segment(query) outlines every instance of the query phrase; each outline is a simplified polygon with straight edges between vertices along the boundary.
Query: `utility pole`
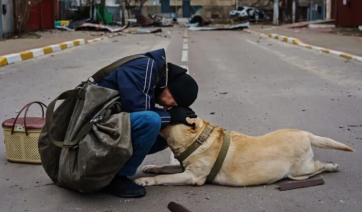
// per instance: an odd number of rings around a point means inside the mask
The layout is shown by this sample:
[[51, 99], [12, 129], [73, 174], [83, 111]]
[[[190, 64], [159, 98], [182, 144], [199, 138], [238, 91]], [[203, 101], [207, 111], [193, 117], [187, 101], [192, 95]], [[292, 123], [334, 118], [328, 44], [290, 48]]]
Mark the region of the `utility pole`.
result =
[[292, 7], [292, 22], [295, 23], [296, 13], [296, 0], [293, 0]]
[[273, 15], [273, 23], [274, 25], [278, 25], [279, 15], [279, 0], [274, 0], [274, 4]]
[[106, 25], [105, 12], [104, 11], [106, 8], [106, 0], [101, 0], [101, 8], [103, 8], [103, 10], [100, 10], [101, 16], [103, 20], [103, 24]]
[[0, 40], [3, 39], [3, 32], [2, 17], [2, 10], [3, 6], [2, 5], [2, 1], [0, 1], [0, 7], [1, 5], [0, 10]]
[[122, 6], [122, 19], [121, 17], [122, 21], [122, 26], [125, 26], [125, 0], [121, 0]]
[[93, 12], [92, 7], [93, 9], [93, 2], [94, 4], [93, 0], [89, 0], [88, 2], [89, 6], [89, 16], [93, 21]]

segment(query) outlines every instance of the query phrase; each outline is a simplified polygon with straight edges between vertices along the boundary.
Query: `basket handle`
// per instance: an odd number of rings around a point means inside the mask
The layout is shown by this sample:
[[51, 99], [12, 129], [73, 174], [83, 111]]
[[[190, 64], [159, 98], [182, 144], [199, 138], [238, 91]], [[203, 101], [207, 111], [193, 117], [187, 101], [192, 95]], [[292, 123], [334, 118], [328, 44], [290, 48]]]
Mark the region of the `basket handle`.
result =
[[46, 107], [47, 107], [44, 103], [37, 101], [33, 101], [35, 102], [31, 102], [24, 106], [18, 114], [15, 119], [13, 123], [11, 134], [11, 136], [14, 132], [15, 125], [17, 121], [19, 116], [25, 108], [26, 110], [25, 109], [24, 120], [24, 126], [26, 135], [28, 135], [27, 127], [26, 123], [26, 119], [28, 110], [31, 105], [36, 103], [37, 105], [38, 103], [41, 108], [42, 112], [42, 118], [44, 118], [44, 110], [43, 106]]

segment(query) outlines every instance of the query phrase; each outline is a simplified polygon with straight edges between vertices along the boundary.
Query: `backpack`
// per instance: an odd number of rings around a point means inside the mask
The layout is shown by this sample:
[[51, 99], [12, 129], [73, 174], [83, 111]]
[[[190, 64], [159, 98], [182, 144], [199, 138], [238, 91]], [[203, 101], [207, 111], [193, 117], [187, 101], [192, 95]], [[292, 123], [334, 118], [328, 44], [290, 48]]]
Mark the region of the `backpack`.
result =
[[[46, 122], [40, 134], [38, 142], [38, 148], [43, 168], [52, 181], [58, 186], [85, 193], [100, 190], [109, 184], [117, 173], [124, 165], [131, 156], [133, 152], [131, 138], [131, 131], [130, 114], [122, 111], [122, 107], [118, 91], [95, 85], [94, 82], [100, 81], [118, 67], [132, 60], [140, 58], [147, 57], [142, 55], [134, 55], [119, 60], [100, 70], [86, 81], [81, 83], [74, 89], [63, 92], [48, 105], [46, 113]], [[64, 101], [53, 111], [58, 100]]]

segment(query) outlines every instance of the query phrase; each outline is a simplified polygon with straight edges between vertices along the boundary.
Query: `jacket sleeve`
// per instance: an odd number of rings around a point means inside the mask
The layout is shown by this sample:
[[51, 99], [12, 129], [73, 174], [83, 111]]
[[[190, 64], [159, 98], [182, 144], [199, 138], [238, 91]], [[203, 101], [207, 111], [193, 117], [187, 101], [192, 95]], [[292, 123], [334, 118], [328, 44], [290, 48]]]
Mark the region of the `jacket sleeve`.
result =
[[159, 108], [155, 107], [151, 110], [159, 114], [161, 118], [161, 129], [165, 128], [166, 126], [170, 124], [171, 118], [169, 113], [163, 109], [161, 108]]

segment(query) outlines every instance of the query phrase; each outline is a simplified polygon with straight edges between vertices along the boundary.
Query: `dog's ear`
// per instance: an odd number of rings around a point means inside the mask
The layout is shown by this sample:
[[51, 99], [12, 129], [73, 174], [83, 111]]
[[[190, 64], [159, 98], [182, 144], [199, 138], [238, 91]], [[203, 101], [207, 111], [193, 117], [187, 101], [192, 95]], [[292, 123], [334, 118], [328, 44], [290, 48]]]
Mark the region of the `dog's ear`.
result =
[[192, 125], [196, 126], [197, 122], [197, 119], [196, 118], [192, 118], [186, 117], [187, 124], [188, 122], [191, 126]]
[[187, 117], [186, 120], [189, 124], [190, 125], [192, 125], [189, 127], [192, 127], [192, 131], [194, 134], [197, 130], [199, 126], [198, 127], [198, 123], [199, 119], [197, 118], [191, 118]]

